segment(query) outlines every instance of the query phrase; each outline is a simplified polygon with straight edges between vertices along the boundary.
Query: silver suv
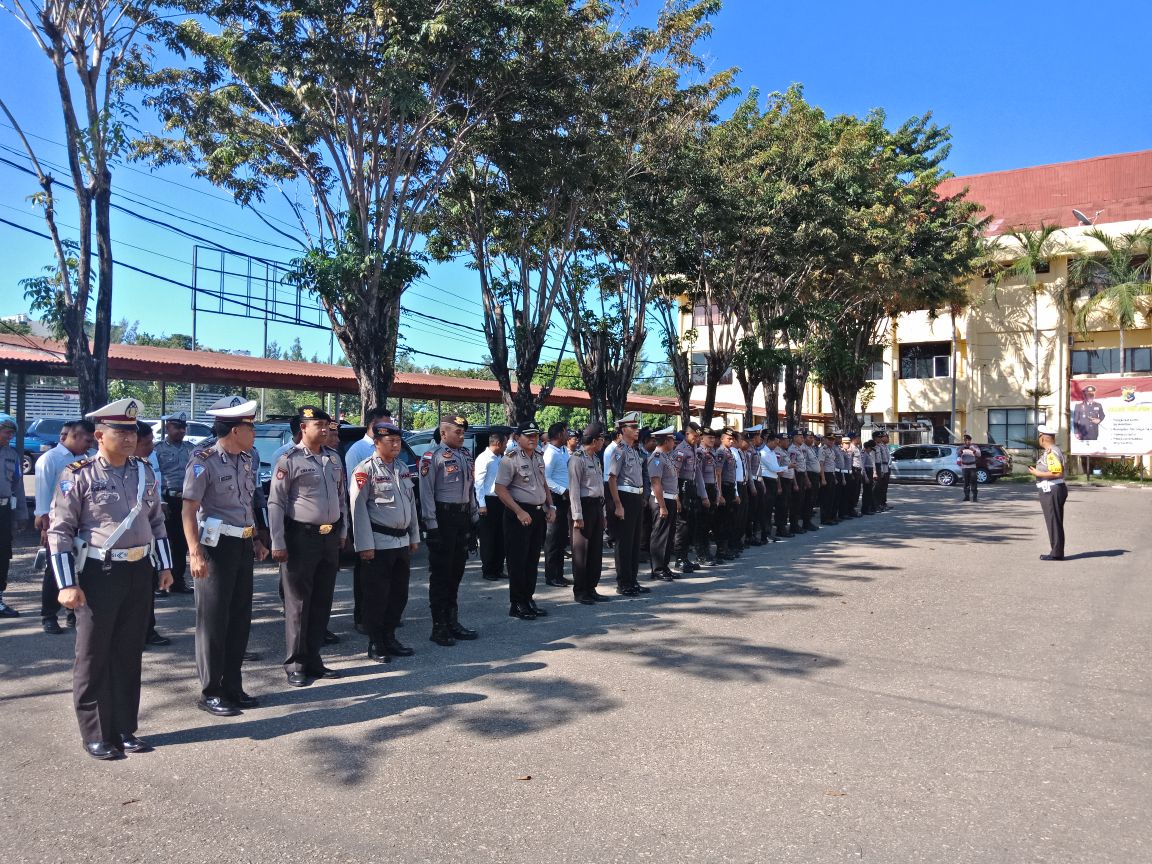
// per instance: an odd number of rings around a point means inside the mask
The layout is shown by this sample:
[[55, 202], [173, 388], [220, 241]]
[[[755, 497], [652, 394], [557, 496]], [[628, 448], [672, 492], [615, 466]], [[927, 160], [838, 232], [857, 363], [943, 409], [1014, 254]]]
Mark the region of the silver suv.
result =
[[[903, 482], [928, 481], [943, 486], [950, 487], [962, 481], [961, 467], [957, 464], [959, 447], [955, 445], [935, 444], [931, 445], [908, 445], [897, 448], [892, 454], [892, 481]], [[977, 469], [977, 479], [979, 483], [987, 483], [994, 479], [986, 466], [982, 463]]]

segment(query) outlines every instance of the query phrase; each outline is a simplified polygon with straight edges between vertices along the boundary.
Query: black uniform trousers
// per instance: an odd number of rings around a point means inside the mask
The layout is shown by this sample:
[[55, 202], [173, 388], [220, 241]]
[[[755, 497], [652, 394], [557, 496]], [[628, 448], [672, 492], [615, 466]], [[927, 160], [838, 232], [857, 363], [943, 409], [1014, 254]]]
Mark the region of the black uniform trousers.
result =
[[790, 497], [788, 511], [790, 528], [794, 533], [801, 527], [801, 523], [806, 520], [805, 513], [806, 501], [808, 494], [806, 472], [796, 471], [796, 479], [799, 488], [794, 488]]
[[1050, 545], [1050, 555], [1054, 558], [1063, 559], [1065, 551], [1065, 535], [1063, 523], [1065, 505], [1068, 495], [1068, 489], [1066, 483], [1053, 484], [1050, 492], [1040, 492], [1039, 496]]
[[13, 549], [13, 509], [5, 502], [0, 508], [0, 595], [7, 589], [9, 572]]
[[599, 583], [603, 564], [603, 544], [604, 514], [603, 499], [599, 497], [585, 497], [580, 499], [583, 516], [583, 528], [572, 528], [572, 556], [573, 592], [576, 599], [592, 597]]
[[683, 506], [678, 508], [676, 524], [674, 532], [674, 552], [677, 560], [688, 560], [691, 554], [691, 549], [695, 542], [696, 525], [701, 508], [696, 486], [694, 480], [682, 479], [679, 482], [679, 496]]
[[891, 476], [890, 471], [878, 474], [877, 481], [877, 495], [880, 506], [884, 508], [888, 508], [888, 489]]
[[978, 500], [978, 496], [977, 467], [963, 467], [962, 471], [963, 475], [964, 500], [968, 500], [970, 496], [972, 501]]
[[764, 477], [762, 483], [763, 495], [759, 510], [759, 524], [758, 528], [760, 539], [766, 542], [771, 536], [777, 498], [778, 494], [778, 479]]
[[729, 547], [731, 551], [736, 552], [744, 549], [745, 532], [750, 505], [750, 500], [747, 480], [736, 484], [736, 493], [739, 499], [734, 508], [734, 518], [731, 523], [731, 528], [729, 536]]
[[537, 584], [540, 561], [546, 526], [546, 505], [518, 504], [532, 518], [529, 526], [521, 525], [515, 512], [510, 508], [505, 508], [504, 519], [505, 544], [509, 577], [509, 595], [511, 604], [525, 604], [532, 600]]
[[313, 525], [285, 520], [285, 546], [289, 559], [282, 564], [281, 575], [284, 591], [286, 645], [285, 672], [317, 673], [323, 666], [320, 653], [328, 623], [339, 565], [340, 529], [339, 523], [326, 535], [321, 535]]
[[73, 687], [74, 705], [82, 740], [89, 743], [101, 741], [119, 744], [121, 735], [133, 735], [137, 730], [141, 685], [141, 661], [151, 605], [153, 565], [146, 557], [137, 562], [113, 562], [107, 570], [103, 563], [90, 558], [79, 575], [78, 583], [85, 595], [85, 605], [76, 609], [76, 636]]
[[393, 632], [401, 621], [408, 599], [410, 579], [410, 551], [408, 545], [391, 549], [375, 549], [372, 560], [361, 560], [361, 576], [363, 596], [362, 622], [371, 640], [378, 642], [384, 638], [385, 634]]
[[729, 555], [733, 549], [733, 538], [735, 534], [735, 527], [739, 509], [736, 503], [737, 490], [735, 483], [721, 482], [720, 487], [720, 493], [724, 499], [724, 505], [717, 505], [714, 515], [714, 532], [717, 548], [717, 556]]
[[876, 512], [875, 505], [875, 471], [871, 468], [864, 468], [861, 473], [862, 485], [861, 508], [861, 514], [872, 514]]
[[48, 555], [42, 580], [41, 597], [41, 618], [45, 620], [57, 617], [62, 607], [58, 599], [59, 589], [57, 585], [51, 563], [51, 555]]
[[650, 546], [653, 523], [653, 517], [652, 510], [647, 504], [651, 497], [651, 492], [644, 496], [645, 503], [641, 511], [640, 542], [640, 547], [638, 561], [645, 560], [651, 561], [650, 550]]
[[624, 588], [638, 585], [639, 555], [641, 537], [642, 515], [644, 503], [642, 494], [619, 491], [619, 496], [624, 512], [623, 517], [617, 520], [614, 559], [618, 587]]
[[762, 510], [765, 502], [764, 489], [764, 483], [757, 478], [748, 483], [750, 493], [754, 488], [756, 493], [754, 497], [750, 494], [748, 510], [745, 526], [745, 541], [749, 544], [754, 540], [759, 541], [762, 521]]
[[799, 492], [793, 488], [794, 480], [786, 477], [780, 477], [780, 491], [775, 500], [774, 514], [777, 536], [789, 533], [789, 516], [791, 509], [791, 498]]
[[[232, 537], [221, 535], [215, 547], [202, 546], [209, 574], [197, 582], [195, 594], [196, 618], [195, 650], [197, 669], [204, 698], [230, 698], [242, 692], [241, 666], [249, 639], [253, 602], [253, 539]], [[290, 548], [290, 563], [293, 552]]]
[[568, 494], [558, 495], [552, 493], [552, 501], [556, 509], [556, 517], [552, 523], [546, 525], [546, 536], [544, 546], [544, 572], [546, 580], [559, 580], [564, 578], [565, 554], [569, 539], [569, 518], [570, 504]]
[[838, 473], [826, 474], [825, 485], [820, 488], [820, 507], [822, 524], [828, 524], [838, 519], [838, 498], [839, 492]]
[[437, 529], [427, 537], [429, 577], [429, 605], [435, 622], [440, 615], [447, 615], [458, 604], [458, 589], [464, 573], [468, 554], [469, 535], [471, 531], [471, 511], [469, 505], [436, 502]]
[[180, 495], [173, 495], [165, 493], [164, 499], [166, 505], [165, 523], [170, 546], [172, 563], [171, 572], [173, 581], [172, 588], [177, 589], [187, 586], [187, 575], [188, 549], [182, 519], [182, 499]]
[[675, 533], [674, 527], [677, 521], [678, 503], [677, 499], [663, 499], [668, 516], [660, 517], [658, 500], [651, 496], [649, 502], [652, 525], [649, 546], [651, 570], [652, 574], [669, 572], [673, 554]]
[[857, 515], [857, 507], [859, 496], [859, 480], [855, 468], [848, 473], [842, 473], [841, 476], [844, 480], [844, 484], [840, 507], [840, 516]]
[[706, 509], [702, 504], [697, 516], [697, 524], [696, 543], [698, 560], [711, 558], [710, 543], [710, 537], [717, 515], [718, 487], [714, 484], [705, 484], [705, 490], [710, 504]]
[[812, 527], [814, 518], [820, 501], [820, 477], [819, 472], [806, 472], [808, 481], [808, 485], [805, 496], [804, 517], [804, 523], [806, 527]]
[[483, 575], [491, 579], [501, 578], [504, 574], [505, 562], [504, 531], [503, 522], [505, 507], [502, 501], [496, 496], [485, 496], [485, 514], [480, 516], [477, 528]]

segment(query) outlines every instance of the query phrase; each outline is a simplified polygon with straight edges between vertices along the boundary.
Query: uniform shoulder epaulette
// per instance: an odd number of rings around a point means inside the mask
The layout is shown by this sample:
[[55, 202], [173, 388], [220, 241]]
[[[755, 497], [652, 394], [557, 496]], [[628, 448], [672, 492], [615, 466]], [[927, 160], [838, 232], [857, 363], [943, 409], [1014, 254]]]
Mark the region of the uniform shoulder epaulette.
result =
[[208, 449], [201, 449], [194, 452], [194, 454], [198, 459], [206, 460], [210, 458], [210, 448]]
[[93, 460], [89, 458], [84, 458], [72, 462], [68, 464], [67, 468], [75, 472], [92, 463]]

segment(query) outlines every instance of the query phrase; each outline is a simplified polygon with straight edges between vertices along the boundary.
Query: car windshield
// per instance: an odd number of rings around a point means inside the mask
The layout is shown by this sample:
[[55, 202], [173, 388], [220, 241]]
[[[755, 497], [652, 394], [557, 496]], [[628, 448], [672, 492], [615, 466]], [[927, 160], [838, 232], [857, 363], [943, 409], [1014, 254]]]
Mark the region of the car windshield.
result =
[[38, 422], [35, 429], [36, 434], [43, 437], [58, 436], [64, 424], [65, 420], [61, 419], [46, 419]]

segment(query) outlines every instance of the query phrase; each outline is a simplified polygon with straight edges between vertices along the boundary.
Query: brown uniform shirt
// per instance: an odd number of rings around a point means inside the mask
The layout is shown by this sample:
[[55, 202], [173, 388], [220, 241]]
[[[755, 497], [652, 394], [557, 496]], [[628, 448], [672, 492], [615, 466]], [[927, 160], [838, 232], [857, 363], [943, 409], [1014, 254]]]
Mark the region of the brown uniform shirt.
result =
[[497, 473], [496, 484], [505, 486], [514, 500], [521, 504], [542, 505], [546, 503], [548, 496], [544, 473], [544, 465], [542, 457], [536, 451], [528, 452], [518, 448], [515, 452], [508, 454], [502, 459]]
[[347, 515], [348, 500], [345, 488], [345, 475], [340, 457], [333, 449], [323, 447], [319, 453], [313, 453], [301, 444], [282, 456], [277, 464], [272, 478], [268, 506], [273, 551], [285, 550], [285, 523], [290, 520], [313, 525], [338, 524], [341, 540], [346, 536], [348, 524]]

